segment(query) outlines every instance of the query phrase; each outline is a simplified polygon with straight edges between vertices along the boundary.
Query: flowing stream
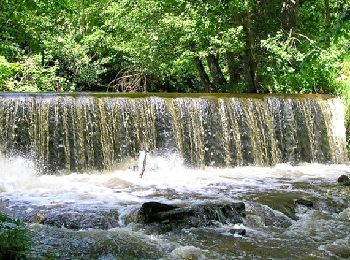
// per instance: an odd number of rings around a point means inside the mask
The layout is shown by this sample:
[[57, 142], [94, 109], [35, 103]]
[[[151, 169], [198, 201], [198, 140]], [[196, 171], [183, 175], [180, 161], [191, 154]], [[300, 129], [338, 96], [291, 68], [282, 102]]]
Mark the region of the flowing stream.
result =
[[[0, 97], [0, 213], [25, 221], [31, 233], [30, 257], [36, 259], [56, 258], [61, 259], [348, 259], [350, 255], [350, 188], [337, 185], [337, 177], [350, 173], [345, 145], [345, 134], [342, 103], [337, 99], [326, 96], [219, 96], [193, 97], [148, 96], [144, 97], [116, 96], [20, 95], [6, 94]], [[139, 220], [140, 209], [145, 202], [157, 202], [178, 207], [182, 215], [190, 214], [189, 221], [180, 222], [165, 221], [143, 222]], [[245, 207], [244, 214], [238, 214], [231, 206], [243, 201]], [[145, 170], [141, 179], [140, 172], [146, 152]]]

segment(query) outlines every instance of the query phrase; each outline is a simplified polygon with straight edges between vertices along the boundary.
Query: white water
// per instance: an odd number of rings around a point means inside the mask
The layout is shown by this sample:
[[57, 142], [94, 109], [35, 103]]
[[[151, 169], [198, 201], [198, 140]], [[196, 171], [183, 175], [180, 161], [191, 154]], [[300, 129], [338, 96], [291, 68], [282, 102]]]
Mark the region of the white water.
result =
[[[21, 158], [11, 159], [0, 159], [0, 195], [2, 200], [8, 199], [15, 204], [26, 204], [38, 206], [49, 205], [73, 205], [77, 207], [87, 205], [109, 207], [117, 207], [121, 204], [124, 206], [151, 200], [156, 200], [164, 202], [181, 203], [184, 199], [193, 202], [205, 199], [232, 200], [239, 199], [245, 193], [261, 191], [292, 189], [292, 182], [336, 183], [336, 178], [350, 170], [348, 165], [331, 165], [309, 164], [301, 166], [293, 166], [286, 164], [281, 164], [274, 167], [241, 167], [226, 169], [207, 168], [202, 170], [188, 169], [182, 166], [181, 160], [175, 156], [170, 156], [166, 159], [148, 157], [147, 167], [142, 179], [139, 175], [139, 171], [130, 169], [101, 173], [58, 175], [38, 175], [32, 163]], [[177, 194], [179, 198], [174, 197], [170, 194]], [[186, 194], [192, 196], [186, 199]]]
[[[307, 193], [321, 195], [320, 191], [312, 189], [324, 185], [336, 185], [337, 178], [343, 174], [349, 174], [350, 168], [346, 165], [331, 165], [309, 164], [297, 166], [282, 164], [272, 167], [242, 167], [227, 169], [208, 168], [204, 169], [188, 169], [183, 166], [181, 159], [174, 155], [164, 158], [147, 156], [147, 167], [142, 178], [139, 177], [139, 171], [130, 169], [101, 173], [58, 175], [38, 175], [32, 162], [20, 158], [0, 159], [0, 210], [11, 214], [15, 217], [23, 216], [23, 212], [35, 212], [39, 210], [60, 212], [92, 210], [96, 212], [100, 210], [117, 209], [121, 217], [120, 224], [123, 225], [123, 217], [146, 201], [157, 201], [165, 203], [190, 205], [195, 203], [243, 201], [250, 205], [251, 195], [257, 197], [278, 192], [306, 192], [297, 186], [300, 183], [308, 185]], [[76, 250], [87, 251], [85, 240], [94, 241], [95, 247], [100, 243], [115, 239], [127, 239], [126, 249], [137, 247], [140, 252], [149, 252], [148, 246], [153, 246], [164, 254], [165, 259], [204, 259], [261, 258], [284, 259], [310, 257], [310, 259], [328, 258], [341, 259], [349, 254], [350, 211], [348, 207], [338, 213], [316, 210], [310, 210], [299, 214], [299, 220], [294, 222], [287, 228], [268, 227], [259, 221], [259, 216], [248, 215], [242, 226], [224, 225], [219, 227], [192, 229], [161, 235], [130, 226], [112, 229], [108, 231], [90, 230], [75, 232], [63, 229], [52, 230], [47, 228], [35, 226], [31, 228], [38, 233], [36, 243], [39, 249], [33, 249], [33, 256], [40, 256], [52, 252], [59, 254]], [[236, 228], [246, 228], [247, 236], [238, 238], [229, 231]], [[113, 253], [106, 251], [101, 256], [114, 260]], [[67, 259], [73, 257], [67, 253]], [[246, 209], [249, 213], [251, 205]], [[41, 237], [48, 237], [42, 241]]]

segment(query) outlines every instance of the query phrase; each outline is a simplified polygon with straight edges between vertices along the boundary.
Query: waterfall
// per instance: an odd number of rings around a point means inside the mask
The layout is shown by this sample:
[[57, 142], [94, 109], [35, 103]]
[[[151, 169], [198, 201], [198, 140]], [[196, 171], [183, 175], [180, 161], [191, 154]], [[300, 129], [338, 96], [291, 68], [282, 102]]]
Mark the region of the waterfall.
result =
[[281, 163], [330, 163], [338, 164], [348, 162], [345, 139], [344, 110], [340, 99], [328, 96], [312, 95], [287, 96], [277, 95], [168, 95], [108, 95], [86, 94], [71, 95], [67, 94], [0, 94], [0, 154], [7, 156], [23, 156], [32, 159], [43, 172], [50, 172], [58, 170], [76, 171], [105, 170], [121, 167], [129, 161], [138, 157], [140, 151], [146, 150], [150, 153], [162, 155], [177, 153], [188, 167], [229, 167], [249, 165], [269, 166]]

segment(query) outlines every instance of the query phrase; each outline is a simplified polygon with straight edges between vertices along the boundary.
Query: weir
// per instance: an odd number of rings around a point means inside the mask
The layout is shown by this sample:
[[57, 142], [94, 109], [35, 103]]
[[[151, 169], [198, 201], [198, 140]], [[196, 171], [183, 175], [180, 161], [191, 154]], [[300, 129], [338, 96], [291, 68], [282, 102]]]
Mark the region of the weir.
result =
[[344, 110], [340, 99], [325, 95], [231, 95], [227, 94], [221, 95], [198, 94], [193, 95], [147, 94], [130, 95], [106, 94], [0, 94], [0, 153], [6, 156], [22, 156], [32, 159], [43, 172], [53, 172], [57, 170], [78, 171], [107, 170], [125, 166], [129, 161], [138, 157], [139, 152], [147, 150], [149, 153], [164, 156], [176, 153], [181, 157], [188, 167], [230, 167], [250, 165], [267, 166], [283, 163], [309, 163], [340, 164], [348, 162], [345, 137]]

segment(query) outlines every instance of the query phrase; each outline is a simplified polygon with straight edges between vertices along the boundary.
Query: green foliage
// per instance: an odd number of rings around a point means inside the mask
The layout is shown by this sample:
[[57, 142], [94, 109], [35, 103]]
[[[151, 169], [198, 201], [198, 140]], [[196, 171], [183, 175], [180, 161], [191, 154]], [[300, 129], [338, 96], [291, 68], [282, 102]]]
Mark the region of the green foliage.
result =
[[306, 35], [298, 34], [292, 36], [283, 34], [281, 31], [274, 36], [261, 41], [262, 46], [267, 52], [266, 66], [261, 72], [265, 87], [271, 92], [294, 93], [326, 93], [333, 92], [335, 87], [335, 81], [338, 75], [344, 50], [339, 49], [337, 45], [332, 45], [326, 48], [315, 41], [310, 39]]
[[342, 98], [346, 109], [345, 122], [346, 123], [347, 139], [349, 155], [350, 155], [350, 56], [346, 56], [342, 64], [341, 72], [338, 79], [339, 85], [337, 94], [341, 95]]
[[27, 250], [29, 249], [29, 239], [27, 230], [21, 222], [17, 220], [13, 220], [5, 216], [0, 215], [0, 259], [9, 259], [7, 260], [15, 259], [26, 259]]
[[50, 91], [69, 90], [69, 85], [66, 79], [62, 77], [57, 76], [58, 65], [56, 62], [53, 66], [47, 67], [41, 65], [41, 55], [34, 55], [32, 56], [24, 56], [20, 61], [16, 63], [12, 63], [8, 62], [5, 58], [0, 56], [0, 90], [4, 91], [21, 92], [31, 92]]
[[16, 63], [12, 63], [8, 62], [4, 56], [0, 56], [0, 90], [5, 90], [6, 88], [7, 83], [12, 80], [12, 79], [18, 72], [22, 70], [22, 66]]
[[52, 59], [55, 63], [60, 65], [56, 69], [57, 74], [72, 84], [75, 88], [80, 89], [88, 89], [99, 84], [99, 79], [100, 75], [104, 72], [104, 69], [100, 66], [99, 61], [94, 61], [88, 52], [88, 48], [83, 44], [79, 42], [75, 39], [73, 35], [66, 35], [66, 37], [62, 37], [60, 36], [51, 40], [51, 42], [47, 42], [46, 47], [51, 50], [49, 54], [53, 57]]
[[[287, 0], [255, 1], [250, 0], [240, 1], [173, 0], [167, 1], [156, 0], [86, 1], [70, 0], [47, 1], [33, 0], [2, 0], [0, 7], [0, 90], [15, 91], [94, 90], [106, 90], [122, 77], [131, 76], [123, 73], [131, 68], [137, 68], [147, 82], [147, 89], [153, 91], [204, 91], [202, 74], [206, 74], [211, 87], [214, 91], [237, 92], [245, 90], [251, 78], [251, 69], [256, 70], [256, 83], [261, 88], [276, 92], [295, 92], [299, 93], [332, 92], [337, 88], [337, 80], [341, 62], [345, 53], [349, 50], [348, 43], [350, 28], [350, 4], [342, 0], [331, 1], [327, 10], [324, 0], [306, 1], [298, 1], [295, 12], [281, 13]], [[292, 34], [281, 25], [283, 21], [296, 19], [296, 24]], [[213, 70], [213, 63], [207, 59], [212, 56], [218, 60]], [[325, 15], [329, 12], [329, 23], [326, 24]], [[201, 64], [203, 69], [198, 68], [198, 60]], [[217, 80], [222, 74], [221, 83]], [[296, 17], [285, 17], [292, 14]]]
[[[194, 57], [199, 56], [205, 64], [205, 58], [210, 54], [223, 55], [229, 50], [234, 53], [241, 54], [244, 44], [242, 37], [242, 25], [231, 25], [232, 15], [241, 8], [239, 1], [233, 1], [229, 3], [210, 3], [206, 1], [186, 1], [175, 0], [165, 3], [159, 0], [135, 2], [126, 0], [114, 3], [106, 8], [103, 14], [104, 20], [103, 30], [107, 32], [115, 53], [121, 53], [127, 63], [143, 68], [146, 73], [159, 80], [164, 85], [170, 84], [178, 90], [186, 91], [186, 85], [193, 90], [200, 88], [196, 67], [194, 63]], [[220, 60], [222, 68], [226, 65]], [[227, 14], [227, 10], [232, 10], [231, 14]]]

